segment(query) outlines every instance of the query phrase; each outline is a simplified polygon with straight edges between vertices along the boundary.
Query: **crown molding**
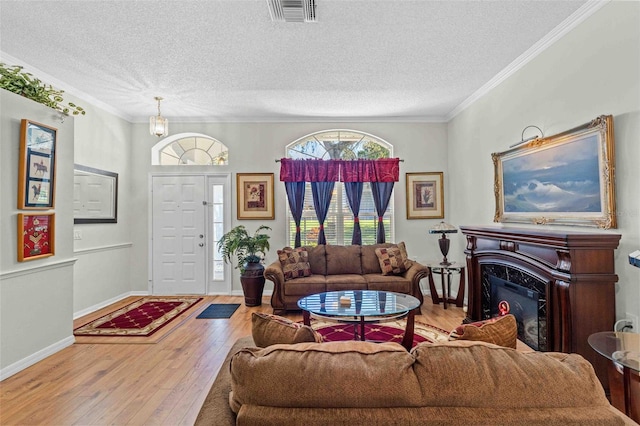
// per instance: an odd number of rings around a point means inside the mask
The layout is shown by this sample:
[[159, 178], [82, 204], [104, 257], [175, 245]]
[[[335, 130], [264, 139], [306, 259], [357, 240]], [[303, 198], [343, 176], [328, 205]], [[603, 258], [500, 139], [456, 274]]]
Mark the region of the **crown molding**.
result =
[[593, 14], [612, 0], [589, 0], [582, 6], [545, 36], [512, 62], [495, 76], [462, 102], [446, 115], [445, 120], [448, 123], [460, 113], [469, 107], [531, 61]]
[[[278, 117], [268, 116], [227, 117], [178, 117], [164, 116], [172, 123], [228, 123], [232, 122], [243, 123], [345, 123], [366, 123], [373, 122], [377, 123], [386, 122], [436, 123], [446, 123], [446, 117], [442, 116], [378, 116], [356, 117], [327, 117], [305, 116], [282, 116]], [[136, 117], [131, 123], [148, 123], [148, 118], [144, 117]]]

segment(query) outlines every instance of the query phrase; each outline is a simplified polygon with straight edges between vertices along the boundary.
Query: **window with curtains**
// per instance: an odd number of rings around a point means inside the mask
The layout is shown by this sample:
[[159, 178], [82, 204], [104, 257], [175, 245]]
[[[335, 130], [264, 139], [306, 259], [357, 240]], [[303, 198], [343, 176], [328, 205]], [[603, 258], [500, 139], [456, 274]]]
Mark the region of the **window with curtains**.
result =
[[[294, 159], [341, 159], [345, 160], [390, 158], [393, 154], [393, 146], [387, 142], [369, 134], [351, 130], [330, 130], [311, 134], [289, 144], [286, 149], [286, 157]], [[336, 181], [324, 227], [325, 236], [328, 244], [351, 245], [353, 229], [353, 214], [350, 209], [344, 184]], [[370, 183], [364, 183], [359, 218], [362, 235], [362, 244], [375, 244], [377, 219]], [[306, 182], [305, 187], [304, 205], [301, 221], [301, 246], [315, 246], [318, 241], [319, 225], [314, 208], [311, 184]], [[391, 201], [383, 218], [386, 241], [394, 241], [394, 225], [393, 202]], [[294, 247], [295, 235], [295, 224], [290, 210], [287, 208], [287, 216], [290, 246]]]

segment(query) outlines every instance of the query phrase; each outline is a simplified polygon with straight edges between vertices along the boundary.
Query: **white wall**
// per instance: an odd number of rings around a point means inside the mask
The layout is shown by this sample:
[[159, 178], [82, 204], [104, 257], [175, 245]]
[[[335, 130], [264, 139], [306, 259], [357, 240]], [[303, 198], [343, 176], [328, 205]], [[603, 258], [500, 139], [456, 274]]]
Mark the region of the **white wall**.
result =
[[74, 240], [74, 253], [77, 259], [74, 269], [75, 279], [73, 304], [76, 317], [130, 294], [132, 285], [130, 280], [131, 256], [131, 227], [136, 225], [137, 221], [131, 221], [131, 134], [132, 124], [70, 95], [69, 100], [85, 108], [88, 114], [75, 118], [75, 151], [74, 162], [85, 166], [118, 173], [118, 200], [117, 223], [99, 224], [78, 224], [74, 226], [74, 231], [81, 239]]
[[[406, 241], [409, 255], [421, 261], [441, 258], [437, 245], [437, 237], [428, 235], [426, 230], [438, 220], [407, 220], [405, 198], [405, 172], [443, 171], [445, 178], [445, 192], [448, 184], [447, 153], [447, 132], [445, 123], [352, 123], [170, 123], [171, 134], [186, 132], [202, 133], [217, 139], [229, 147], [229, 166], [194, 168], [196, 170], [232, 173], [233, 190], [232, 225], [244, 224], [251, 231], [262, 223], [272, 228], [271, 249], [267, 257], [267, 263], [277, 259], [276, 250], [287, 245], [286, 232], [286, 214], [288, 207], [283, 183], [279, 182], [279, 164], [274, 161], [284, 156], [286, 145], [310, 133], [330, 129], [351, 129], [366, 132], [381, 138], [394, 145], [394, 155], [405, 160], [401, 165], [401, 180], [395, 185], [394, 202], [396, 219], [395, 236], [396, 241]], [[168, 167], [150, 166], [150, 148], [159, 141], [157, 137], [149, 135], [147, 124], [135, 124], [132, 138], [132, 211], [138, 212], [131, 230], [134, 245], [132, 257], [139, 260], [132, 269], [132, 288], [136, 291], [148, 290], [148, 265], [141, 260], [146, 259], [149, 239], [148, 216], [150, 202], [148, 188], [149, 172], [184, 170], [184, 167]], [[239, 172], [275, 173], [275, 220], [257, 221], [240, 221], [236, 220], [235, 189], [235, 175]], [[235, 269], [232, 282], [234, 293], [241, 292], [239, 273]], [[265, 290], [273, 289], [269, 281]]]
[[[623, 318], [626, 312], [640, 316], [640, 269], [630, 266], [626, 257], [629, 253], [640, 248], [640, 195], [637, 188], [640, 178], [640, 44], [640, 28], [637, 23], [640, 13], [640, 2], [611, 2], [561, 39], [512, 76], [449, 122], [449, 156], [451, 221], [458, 225], [481, 225], [492, 224], [495, 206], [493, 189], [494, 175], [491, 153], [504, 151], [512, 144], [520, 140], [522, 129], [528, 125], [537, 125], [549, 136], [588, 122], [599, 115], [610, 114], [614, 115], [618, 229], [609, 231], [622, 234], [620, 245], [616, 253], [616, 272], [619, 276], [616, 292], [617, 318]], [[459, 234], [455, 240], [457, 250], [464, 250], [463, 236]], [[567, 229], [589, 232], [593, 229], [572, 227]], [[563, 228], [547, 226], [550, 230]], [[513, 227], [524, 227], [514, 223]]]
[[[73, 295], [72, 187], [73, 183], [74, 121], [71, 117], [61, 124], [59, 114], [49, 108], [4, 90], [0, 90], [0, 141], [2, 145], [0, 163], [0, 229], [2, 237], [0, 243], [0, 380], [38, 360], [72, 343]], [[55, 185], [55, 209], [49, 210], [55, 212], [55, 251], [54, 256], [22, 262], [17, 262], [17, 214], [24, 211], [17, 209], [18, 174], [20, 135], [20, 125], [23, 118], [38, 122], [57, 129]]]

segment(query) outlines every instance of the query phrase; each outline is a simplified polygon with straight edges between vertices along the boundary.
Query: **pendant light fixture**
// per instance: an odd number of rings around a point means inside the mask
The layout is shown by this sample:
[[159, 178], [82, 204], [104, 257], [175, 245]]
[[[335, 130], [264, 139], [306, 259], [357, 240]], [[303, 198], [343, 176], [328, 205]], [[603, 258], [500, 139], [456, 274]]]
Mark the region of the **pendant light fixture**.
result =
[[158, 112], [157, 116], [150, 116], [150, 133], [155, 136], [160, 137], [167, 136], [168, 132], [168, 120], [162, 117], [160, 109], [160, 103], [163, 98], [161, 97], [154, 97], [158, 105]]

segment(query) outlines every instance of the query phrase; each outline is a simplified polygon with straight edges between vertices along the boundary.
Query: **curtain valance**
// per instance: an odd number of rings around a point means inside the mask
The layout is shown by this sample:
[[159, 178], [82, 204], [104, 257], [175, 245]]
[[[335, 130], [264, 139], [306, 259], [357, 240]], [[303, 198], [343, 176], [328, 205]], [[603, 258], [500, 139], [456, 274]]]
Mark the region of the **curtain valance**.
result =
[[296, 160], [282, 157], [281, 161], [280, 180], [284, 182], [333, 182], [337, 181], [348, 182], [395, 182], [399, 180], [399, 158], [391, 158], [372, 160], [320, 160], [304, 159]]
[[280, 180], [284, 182], [335, 182], [339, 180], [339, 176], [340, 160], [322, 160], [306, 159], [296, 160], [282, 157], [281, 161]]
[[340, 179], [341, 182], [395, 182], [399, 180], [399, 158], [385, 158], [387, 159], [367, 160], [341, 160]]

